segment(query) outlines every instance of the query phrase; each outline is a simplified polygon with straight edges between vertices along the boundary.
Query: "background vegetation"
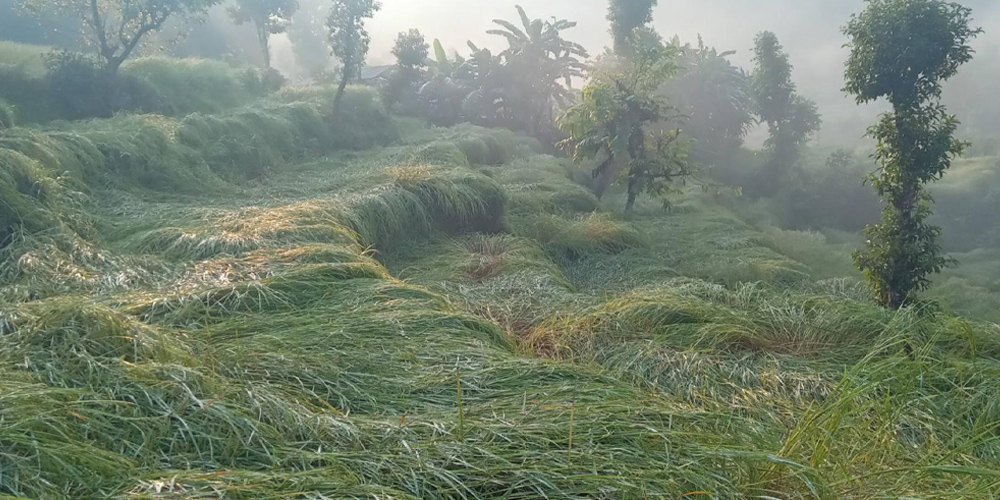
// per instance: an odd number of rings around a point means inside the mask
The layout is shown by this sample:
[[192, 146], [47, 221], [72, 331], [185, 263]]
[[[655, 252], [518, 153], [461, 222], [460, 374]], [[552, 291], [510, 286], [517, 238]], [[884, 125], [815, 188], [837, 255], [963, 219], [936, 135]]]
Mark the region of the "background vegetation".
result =
[[[958, 159], [944, 179], [932, 187], [945, 251], [963, 263], [936, 276], [918, 305], [893, 311], [878, 306], [849, 257], [882, 207], [863, 177], [874, 169], [866, 151], [824, 148], [805, 141], [803, 127], [773, 192], [753, 189], [774, 172], [778, 146], [755, 151], [745, 135], [771, 94], [755, 92], [768, 71], [744, 72], [712, 46], [660, 38], [642, 9], [629, 14], [615, 1], [608, 8], [612, 26], [632, 25], [632, 34], [594, 60], [601, 73], [580, 95], [565, 79], [580, 75], [585, 54], [572, 40], [573, 23], [521, 10], [495, 24], [505, 49], [496, 53], [471, 42], [469, 57], [458, 57], [416, 31], [397, 36], [397, 77], [365, 85], [346, 85], [338, 107], [338, 74], [317, 77], [315, 85], [289, 85], [271, 72], [225, 61], [142, 55], [129, 59], [113, 78], [90, 56], [20, 43], [0, 43], [0, 496], [2, 499], [80, 498], [756, 498], [815, 499], [910, 498], [984, 499], [1000, 491], [1000, 361], [1000, 257], [996, 250], [996, 157]], [[780, 71], [775, 88], [794, 87], [793, 61], [774, 51]], [[602, 192], [600, 163], [615, 154], [623, 161]], [[566, 137], [588, 151], [575, 162], [554, 146]], [[776, 132], [797, 118], [778, 113]], [[790, 91], [784, 104], [806, 102]]]

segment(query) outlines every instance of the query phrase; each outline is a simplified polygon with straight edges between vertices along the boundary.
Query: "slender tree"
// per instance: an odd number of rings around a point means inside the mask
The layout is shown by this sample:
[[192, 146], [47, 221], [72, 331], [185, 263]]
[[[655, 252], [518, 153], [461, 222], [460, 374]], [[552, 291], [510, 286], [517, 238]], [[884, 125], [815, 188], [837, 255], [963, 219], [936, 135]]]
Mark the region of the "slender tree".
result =
[[677, 129], [656, 133], [651, 130], [655, 124], [677, 120], [676, 112], [657, 91], [664, 81], [678, 73], [676, 59], [680, 49], [664, 42], [652, 31], [636, 31], [630, 45], [633, 49], [629, 58], [614, 57], [611, 61], [605, 60], [584, 90], [581, 102], [566, 112], [558, 124], [569, 137], [559, 144], [577, 160], [600, 158], [600, 162], [593, 173], [598, 180], [596, 194], [600, 197], [611, 182], [619, 180], [627, 185], [626, 211], [631, 211], [640, 193], [662, 195], [669, 191], [672, 181], [693, 175], [692, 165], [687, 161], [687, 148]]
[[430, 47], [425, 38], [418, 30], [412, 29], [406, 32], [399, 33], [394, 46], [392, 53], [396, 58], [397, 62], [393, 72], [382, 92], [386, 104], [390, 106], [404, 99], [409, 95], [416, 95], [413, 87], [420, 81], [424, 69], [428, 63], [429, 51]]
[[631, 54], [631, 47], [632, 35], [635, 30], [646, 25], [652, 21], [652, 10], [657, 4], [659, 0], [610, 0], [607, 18], [611, 25], [610, 31], [613, 37], [614, 51], [621, 56], [627, 56]]
[[967, 145], [953, 137], [959, 122], [956, 117], [948, 114], [941, 103], [942, 83], [957, 74], [959, 67], [972, 59], [973, 51], [968, 43], [982, 31], [970, 26], [971, 10], [959, 4], [936, 0], [868, 0], [868, 7], [859, 15], [854, 15], [844, 30], [850, 41], [851, 54], [846, 64], [846, 90], [861, 104], [884, 98], [893, 106], [867, 133], [878, 142], [875, 157], [879, 170], [869, 178], [884, 204], [881, 221], [866, 228], [867, 248], [854, 254], [854, 258], [882, 305], [898, 309], [912, 299], [912, 294], [929, 286], [929, 276], [940, 271], [953, 261], [942, 253], [938, 240], [941, 230], [928, 222], [932, 201], [923, 186], [943, 177], [954, 158], [962, 154]]
[[791, 79], [792, 65], [774, 33], [762, 32], [755, 38], [755, 68], [751, 78], [751, 88], [760, 120], [768, 125], [770, 135], [765, 145], [770, 151], [771, 157], [756, 188], [758, 194], [768, 195], [773, 194], [778, 186], [798, 160], [801, 148], [820, 127], [821, 119], [814, 102], [797, 94], [795, 85]]
[[376, 12], [381, 9], [381, 3], [376, 0], [333, 0], [333, 5], [327, 21], [327, 27], [329, 35], [329, 42], [333, 53], [341, 62], [341, 78], [333, 106], [335, 114], [338, 110], [347, 85], [351, 79], [357, 77], [364, 64], [370, 45], [370, 36], [365, 26], [365, 21], [373, 17]]
[[24, 10], [40, 17], [54, 16], [73, 16], [83, 20], [83, 34], [88, 43], [93, 47], [101, 58], [105, 69], [111, 78], [115, 77], [121, 65], [131, 56], [147, 35], [159, 31], [167, 20], [173, 17], [195, 18], [203, 15], [222, 0], [21, 0], [21, 5]]
[[238, 26], [247, 23], [253, 23], [256, 30], [256, 35], [263, 55], [265, 67], [271, 68], [270, 41], [271, 35], [285, 32], [290, 22], [291, 18], [299, 8], [298, 0], [237, 0], [228, 10], [229, 15]]

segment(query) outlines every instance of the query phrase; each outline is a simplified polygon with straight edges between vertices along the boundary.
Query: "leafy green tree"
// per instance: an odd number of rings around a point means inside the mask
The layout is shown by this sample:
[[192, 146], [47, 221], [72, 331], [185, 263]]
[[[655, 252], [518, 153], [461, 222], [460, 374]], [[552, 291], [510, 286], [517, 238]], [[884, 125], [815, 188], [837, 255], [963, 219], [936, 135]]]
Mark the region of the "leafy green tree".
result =
[[652, 21], [652, 10], [657, 4], [659, 0], [610, 0], [607, 18], [611, 25], [610, 31], [613, 38], [614, 52], [622, 56], [627, 56], [631, 54], [630, 44], [633, 39], [632, 35], [636, 29], [644, 26]]
[[416, 29], [410, 29], [409, 31], [399, 33], [393, 48], [392, 53], [397, 59], [397, 66], [405, 68], [423, 68], [427, 66], [430, 47], [422, 33]]
[[397, 60], [396, 66], [386, 85], [383, 89], [383, 97], [387, 105], [393, 105], [411, 95], [415, 96], [414, 86], [419, 83], [423, 75], [423, 71], [427, 66], [430, 47], [419, 30], [412, 29], [406, 32], [399, 33], [392, 51]]
[[94, 47], [101, 58], [105, 69], [112, 78], [116, 75], [121, 65], [128, 59], [147, 36], [161, 29], [166, 21], [173, 17], [189, 18], [202, 16], [220, 0], [21, 0], [24, 10], [40, 17], [54, 16], [58, 18], [70, 16], [83, 19], [83, 34], [89, 44]]
[[671, 102], [676, 104], [681, 114], [686, 117], [683, 127], [685, 135], [695, 140], [692, 149], [692, 157], [702, 164], [719, 164], [726, 161], [743, 143], [744, 138], [756, 120], [749, 84], [749, 78], [743, 70], [734, 66], [728, 59], [734, 52], [719, 52], [713, 48], [707, 47], [699, 36], [697, 46], [682, 45], [676, 37], [671, 43], [680, 50], [678, 64], [683, 70], [678, 76], [669, 80], [660, 90]]
[[884, 203], [881, 221], [866, 228], [867, 248], [854, 254], [855, 260], [882, 305], [892, 308], [903, 307], [914, 293], [929, 286], [929, 277], [953, 262], [942, 253], [938, 240], [941, 230], [928, 222], [932, 200], [924, 189], [925, 184], [941, 179], [954, 158], [962, 154], [967, 144], [953, 137], [959, 121], [947, 113], [941, 102], [942, 83], [957, 74], [959, 67], [972, 59], [973, 51], [968, 43], [982, 31], [970, 26], [971, 10], [959, 4], [936, 0], [870, 0], [863, 14], [853, 16], [843, 32], [849, 37], [851, 53], [846, 65], [846, 90], [861, 104], [884, 98], [893, 106], [867, 133], [878, 142], [875, 157], [880, 169], [869, 178]]
[[677, 74], [678, 47], [663, 43], [655, 33], [636, 31], [632, 42], [632, 55], [626, 59], [618, 57], [604, 62], [584, 89], [581, 102], [566, 112], [559, 120], [559, 125], [569, 138], [559, 143], [576, 161], [599, 158], [600, 162], [593, 173], [597, 181], [596, 194], [601, 197], [612, 182], [619, 181], [627, 185], [626, 211], [631, 211], [639, 194], [646, 193], [661, 195], [669, 191], [673, 181], [692, 176], [692, 165], [687, 159], [687, 149], [678, 129], [657, 133], [649, 131], [656, 124], [677, 119], [675, 111], [657, 91], [664, 81]]
[[381, 9], [381, 3], [376, 0], [333, 0], [333, 5], [327, 20], [327, 25], [330, 46], [334, 55], [341, 61], [341, 76], [339, 85], [333, 105], [334, 113], [338, 110], [345, 90], [348, 83], [359, 75], [370, 47], [370, 36], [365, 26], [365, 21], [373, 17], [375, 13]]
[[764, 169], [755, 190], [758, 194], [767, 195], [773, 194], [781, 181], [798, 161], [801, 148], [820, 127], [822, 122], [814, 102], [797, 94], [795, 85], [791, 79], [792, 65], [774, 33], [762, 32], [755, 39], [755, 68], [751, 77], [751, 90], [756, 103], [756, 109], [761, 121], [768, 125], [769, 137], [765, 145], [770, 151], [771, 157]]
[[228, 12], [230, 16], [237, 25], [242, 25], [246, 23], [254, 23], [256, 34], [264, 59], [265, 67], [270, 68], [271, 62], [270, 47], [269, 43], [271, 35], [282, 33], [286, 31], [292, 17], [299, 8], [298, 0], [235, 0], [235, 4], [229, 7]]
[[[579, 44], [568, 41], [562, 37], [562, 32], [576, 26], [575, 22], [560, 20], [544, 21], [540, 19], [530, 19], [521, 6], [517, 6], [521, 26], [500, 19], [492, 21], [500, 27], [486, 32], [490, 34], [502, 36], [508, 41], [508, 48], [499, 54], [502, 61], [505, 90], [500, 103], [499, 115], [508, 117], [516, 126], [530, 135], [541, 137], [546, 135], [542, 129], [554, 122], [554, 106], [566, 106], [572, 98], [570, 87], [573, 78], [582, 77], [585, 66], [581, 59], [588, 57], [587, 51]], [[495, 75], [491, 73], [480, 73], [487, 78]], [[487, 82], [477, 86], [480, 90]]]

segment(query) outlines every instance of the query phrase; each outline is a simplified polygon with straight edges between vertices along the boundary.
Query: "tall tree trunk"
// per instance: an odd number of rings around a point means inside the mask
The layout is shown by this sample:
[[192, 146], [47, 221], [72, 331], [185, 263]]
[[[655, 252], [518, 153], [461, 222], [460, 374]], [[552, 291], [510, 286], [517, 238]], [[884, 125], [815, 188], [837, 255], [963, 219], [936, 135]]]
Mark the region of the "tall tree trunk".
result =
[[593, 191], [595, 195], [600, 200], [613, 182], [615, 177], [619, 171], [619, 165], [614, 157], [609, 157], [598, 170]]
[[[915, 217], [915, 213], [919, 199], [920, 187], [916, 179], [903, 175], [901, 192], [890, 201], [899, 216], [899, 237], [904, 243], [909, 243], [915, 240], [919, 231]], [[892, 280], [893, 286], [890, 292], [889, 307], [893, 309], [901, 309], [913, 290], [903, 288], [898, 276]], [[895, 112], [895, 123], [900, 142], [904, 147], [903, 151], [911, 151], [913, 141], [906, 127], [906, 123], [902, 116], [901, 110], [897, 108]], [[906, 262], [891, 262], [889, 266], [897, 272], [907, 276], [916, 271], [911, 268], [903, 268]], [[911, 170], [907, 153], [901, 159], [901, 170], [906, 171]], [[907, 260], [907, 256], [901, 254], [897, 259]]]
[[628, 192], [626, 206], [625, 210], [627, 214], [632, 212], [638, 195], [637, 184], [638, 179], [634, 176], [630, 176], [628, 187]]
[[345, 70], [342, 75], [340, 83], [334, 100], [333, 107], [333, 114], [335, 115], [338, 113], [342, 99], [351, 76], [349, 71]]

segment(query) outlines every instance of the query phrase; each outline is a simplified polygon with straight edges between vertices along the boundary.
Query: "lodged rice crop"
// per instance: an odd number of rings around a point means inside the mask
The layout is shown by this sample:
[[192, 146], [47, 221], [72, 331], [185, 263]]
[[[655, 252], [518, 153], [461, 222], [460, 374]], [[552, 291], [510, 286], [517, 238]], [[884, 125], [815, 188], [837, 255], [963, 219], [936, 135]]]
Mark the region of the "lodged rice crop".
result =
[[[587, 175], [508, 133], [466, 126], [437, 130], [390, 122], [338, 135], [345, 125], [324, 115], [323, 89], [289, 91], [244, 110], [184, 118], [126, 117], [41, 131], [14, 128], [0, 136], [0, 185], [6, 234], [0, 269], [0, 498], [235, 498], [564, 499], [728, 498], [992, 498], [1000, 488], [999, 330], [931, 307], [890, 313], [867, 304], [848, 276], [834, 281], [821, 265], [832, 250], [810, 239], [754, 227], [699, 193], [685, 193], [669, 213], [650, 201], [628, 216], [604, 208], [586, 189]], [[384, 117], [359, 88], [347, 112], [380, 120]]]

